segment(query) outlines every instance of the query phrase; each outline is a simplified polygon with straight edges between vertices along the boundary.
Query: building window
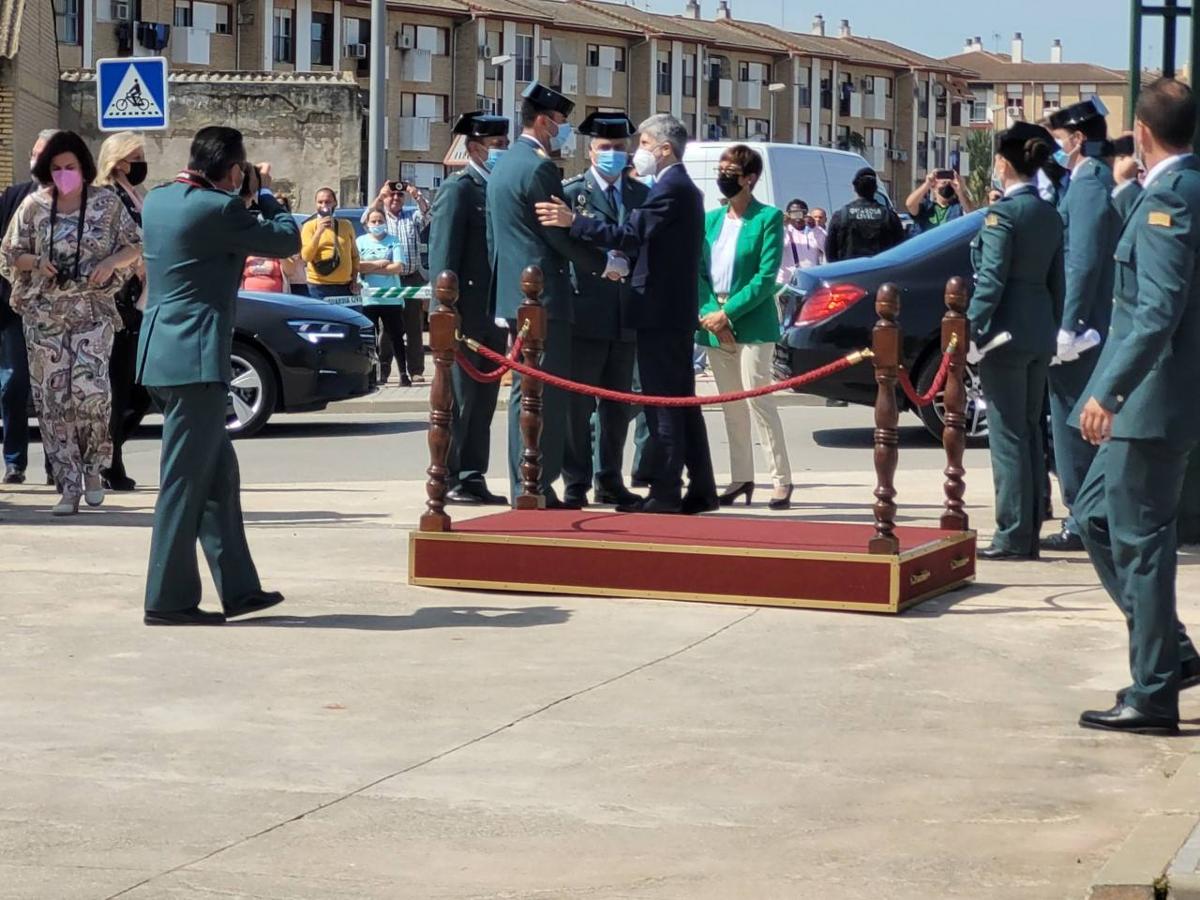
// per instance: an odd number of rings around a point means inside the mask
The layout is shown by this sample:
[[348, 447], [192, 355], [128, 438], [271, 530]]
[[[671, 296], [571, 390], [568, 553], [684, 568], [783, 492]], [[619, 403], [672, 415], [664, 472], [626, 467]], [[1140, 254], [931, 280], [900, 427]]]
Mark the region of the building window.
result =
[[1009, 119], [1023, 119], [1024, 115], [1024, 86], [1020, 84], [1009, 84], [1006, 89], [1006, 98], [1005, 105]]
[[962, 122], [962, 102], [954, 102], [951, 107], [951, 126], [954, 127], [961, 126]]
[[220, 34], [227, 35], [231, 33], [231, 8], [223, 4], [216, 5], [215, 20], [215, 33]]
[[[407, 24], [402, 27], [401, 34], [408, 39], [409, 46], [417, 50], [427, 50], [433, 55], [447, 55], [449, 40], [449, 30], [445, 28]], [[497, 33], [497, 43], [492, 46], [493, 51], [491, 55], [499, 55], [495, 48], [499, 43], [499, 33]]]
[[820, 85], [821, 91], [821, 107], [826, 110], [832, 110], [833, 96], [832, 85], [831, 80], [827, 73], [823, 73]]
[[1096, 86], [1095, 84], [1083, 84], [1079, 85], [1080, 101], [1086, 101], [1093, 98], [1099, 99]]
[[193, 23], [193, 13], [191, 0], [176, 0], [174, 5], [173, 24], [175, 28], [184, 28], [191, 27]]
[[970, 110], [969, 114], [971, 124], [977, 124], [986, 123], [989, 119], [989, 105], [988, 93], [986, 89], [975, 89], [973, 92], [973, 97], [970, 103]]
[[81, 42], [81, 26], [79, 0], [55, 0], [54, 6], [55, 14], [57, 39], [59, 43], [78, 46]]
[[745, 118], [745, 131], [743, 138], [749, 140], [761, 139], [762, 140], [768, 140], [769, 136], [770, 124], [768, 119], [750, 117]]
[[313, 12], [310, 30], [311, 34], [311, 61], [313, 65], [331, 66], [333, 62], [333, 13], [317, 13]]
[[1043, 85], [1042, 91], [1043, 97], [1043, 111], [1050, 112], [1061, 108], [1061, 100], [1060, 85]]
[[626, 59], [625, 54], [626, 52], [624, 47], [614, 47], [614, 71], [619, 72], [626, 72]]
[[534, 80], [534, 43], [532, 35], [525, 35], [517, 34], [516, 39], [516, 44], [514, 56], [515, 78], [517, 82], [530, 82]]
[[685, 54], [683, 58], [683, 96], [688, 97], [696, 97], [696, 76], [697, 58], [695, 54]]
[[408, 118], [413, 117], [430, 119], [433, 123], [444, 123], [448, 119], [449, 99], [447, 95], [416, 93], [401, 93], [401, 117]]
[[286, 10], [275, 10], [273, 25], [273, 61], [281, 63], [295, 63], [295, 52], [292, 11]]
[[659, 52], [657, 63], [657, 94], [661, 96], [669, 96], [672, 92], [672, 86], [671, 57], [669, 52], [663, 53]]

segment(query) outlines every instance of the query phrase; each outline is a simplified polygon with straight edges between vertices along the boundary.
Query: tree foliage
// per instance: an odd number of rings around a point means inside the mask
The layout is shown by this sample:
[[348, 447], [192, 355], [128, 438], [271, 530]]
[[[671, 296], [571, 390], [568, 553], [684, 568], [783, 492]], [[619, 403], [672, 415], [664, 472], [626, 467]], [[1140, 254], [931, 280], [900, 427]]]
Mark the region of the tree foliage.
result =
[[986, 205], [988, 191], [991, 185], [993, 151], [993, 130], [989, 128], [971, 130], [968, 135], [966, 148], [969, 155], [971, 169], [966, 183], [966, 187], [972, 201], [977, 207]]

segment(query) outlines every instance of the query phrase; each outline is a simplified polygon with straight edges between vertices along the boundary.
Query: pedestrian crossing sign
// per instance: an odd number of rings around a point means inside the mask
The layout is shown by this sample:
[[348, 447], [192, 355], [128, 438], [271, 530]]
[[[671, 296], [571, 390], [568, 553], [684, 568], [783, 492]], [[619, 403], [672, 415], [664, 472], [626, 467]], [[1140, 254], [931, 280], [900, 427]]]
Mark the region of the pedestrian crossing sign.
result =
[[161, 57], [129, 58], [99, 59], [96, 64], [96, 90], [99, 130], [105, 132], [128, 130], [144, 130], [167, 129], [169, 118], [167, 60]]

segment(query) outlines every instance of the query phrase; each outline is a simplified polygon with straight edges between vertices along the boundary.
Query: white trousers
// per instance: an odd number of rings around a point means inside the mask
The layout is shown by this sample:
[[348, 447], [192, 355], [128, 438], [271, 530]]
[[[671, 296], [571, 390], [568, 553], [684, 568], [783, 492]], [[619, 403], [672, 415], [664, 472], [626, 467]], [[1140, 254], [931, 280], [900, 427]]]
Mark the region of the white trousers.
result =
[[[753, 447], [750, 430], [750, 412], [754, 413], [759, 437], [765, 449], [773, 486], [778, 487], [792, 484], [792, 474], [783, 429], [774, 393], [753, 399], [724, 404], [723, 408], [731, 463], [731, 480], [734, 484], [755, 481]], [[731, 351], [721, 347], [709, 349], [708, 357], [718, 391], [722, 395], [772, 383], [771, 370], [775, 344], [771, 343], [745, 344], [737, 343]]]

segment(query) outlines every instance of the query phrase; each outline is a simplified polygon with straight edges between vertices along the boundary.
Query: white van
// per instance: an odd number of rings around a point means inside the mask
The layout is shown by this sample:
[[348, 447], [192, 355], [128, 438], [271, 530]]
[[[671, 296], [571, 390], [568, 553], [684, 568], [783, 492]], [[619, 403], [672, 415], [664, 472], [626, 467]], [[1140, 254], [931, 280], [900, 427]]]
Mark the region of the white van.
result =
[[[833, 213], [855, 198], [851, 182], [856, 172], [869, 165], [865, 158], [856, 153], [816, 147], [782, 143], [750, 142], [749, 146], [763, 156], [764, 170], [754, 192], [755, 199], [783, 210], [792, 199], [801, 199], [811, 208], [823, 208], [831, 219]], [[725, 150], [742, 142], [725, 141], [721, 142], [692, 142], [688, 144], [683, 162], [690, 176], [704, 194], [706, 209], [717, 208], [723, 199], [716, 185], [716, 170], [719, 159]]]

